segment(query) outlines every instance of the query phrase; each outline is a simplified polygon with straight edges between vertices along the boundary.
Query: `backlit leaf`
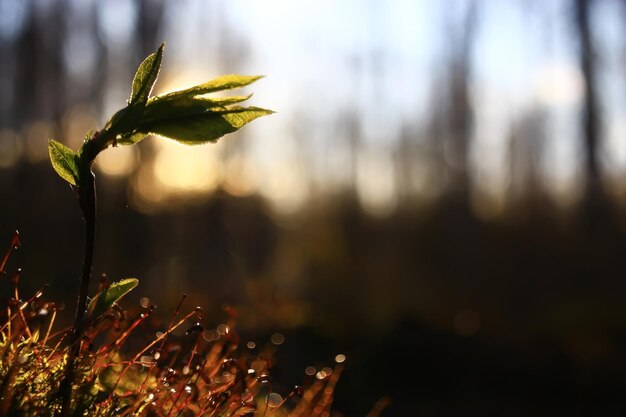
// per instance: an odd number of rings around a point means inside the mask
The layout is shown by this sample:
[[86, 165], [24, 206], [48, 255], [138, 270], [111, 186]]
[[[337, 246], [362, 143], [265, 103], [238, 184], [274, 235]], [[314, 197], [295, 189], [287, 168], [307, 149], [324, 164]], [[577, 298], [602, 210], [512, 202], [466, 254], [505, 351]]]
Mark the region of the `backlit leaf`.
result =
[[120, 299], [137, 286], [139, 281], [135, 278], [127, 278], [113, 283], [107, 288], [98, 293], [90, 302], [87, 309], [88, 317], [93, 320], [99, 317], [107, 311], [112, 305], [120, 300]]
[[210, 93], [244, 87], [264, 77], [262, 76], [251, 76], [232, 74], [221, 76], [202, 84], [186, 89], [169, 93], [155, 98], [156, 100], [160, 99], [169, 98], [175, 96], [189, 96], [193, 97]]
[[165, 44], [163, 43], [156, 52], [148, 56], [140, 65], [136, 73], [132, 82], [132, 90], [129, 105], [140, 103], [145, 104], [155, 83], [161, 66], [162, 56]]
[[116, 143], [119, 145], [132, 145], [137, 143], [144, 139], [148, 136], [148, 134], [141, 132], [137, 132], [124, 136], [123, 136], [117, 139]]
[[144, 124], [163, 120], [173, 119], [195, 115], [212, 110], [227, 110], [226, 106], [243, 102], [251, 97], [252, 95], [246, 96], [213, 97], [199, 96], [195, 97], [189, 96], [172, 96], [161, 99], [151, 100], [148, 103], [142, 115], [142, 121]]
[[259, 117], [272, 114], [273, 111], [255, 107], [235, 107], [217, 111], [207, 111], [202, 113], [189, 115], [184, 115], [163, 120], [158, 120], [140, 127], [140, 131], [147, 133], [151, 133], [173, 139], [183, 144], [192, 145], [216, 141], [221, 137], [229, 133], [235, 132], [251, 121]]
[[71, 184], [75, 186], [77, 185], [79, 176], [78, 161], [78, 155], [70, 148], [54, 140], [49, 140], [49, 156], [53, 167], [59, 176]]

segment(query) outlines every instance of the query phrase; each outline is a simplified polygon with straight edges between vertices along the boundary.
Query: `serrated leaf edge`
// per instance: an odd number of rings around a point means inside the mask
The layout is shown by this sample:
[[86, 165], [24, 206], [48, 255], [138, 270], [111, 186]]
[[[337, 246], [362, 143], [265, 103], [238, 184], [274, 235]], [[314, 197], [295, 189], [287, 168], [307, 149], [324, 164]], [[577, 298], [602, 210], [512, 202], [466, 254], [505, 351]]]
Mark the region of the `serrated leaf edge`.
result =
[[[156, 81], [161, 66], [162, 56], [165, 45], [165, 43], [162, 43], [158, 50], [145, 58], [138, 68], [133, 79], [131, 86], [131, 97], [129, 103], [131, 105], [141, 102], [147, 102], [150, 93]], [[143, 81], [138, 77], [143, 74], [143, 70], [146, 65], [150, 65], [150, 67], [147, 75]], [[139, 88], [135, 92], [135, 85], [136, 83], [140, 84]], [[141, 99], [145, 92], [145, 98]], [[148, 89], [147, 94], [146, 89]]]

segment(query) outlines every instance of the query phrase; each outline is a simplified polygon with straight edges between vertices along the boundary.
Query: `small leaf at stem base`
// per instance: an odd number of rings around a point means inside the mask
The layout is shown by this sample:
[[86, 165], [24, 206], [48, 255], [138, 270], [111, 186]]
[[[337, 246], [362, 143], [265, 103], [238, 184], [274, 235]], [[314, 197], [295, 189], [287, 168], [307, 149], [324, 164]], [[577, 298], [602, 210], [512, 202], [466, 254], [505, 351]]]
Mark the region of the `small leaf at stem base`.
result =
[[75, 152], [70, 148], [57, 141], [51, 139], [48, 146], [50, 159], [53, 167], [59, 176], [75, 187], [79, 181], [79, 170], [78, 166], [79, 158], [76, 152]]
[[120, 300], [120, 299], [137, 286], [139, 281], [135, 278], [127, 278], [120, 281], [112, 283], [111, 285], [100, 292], [91, 300], [87, 308], [87, 313], [90, 320], [95, 320], [107, 311], [112, 305]]

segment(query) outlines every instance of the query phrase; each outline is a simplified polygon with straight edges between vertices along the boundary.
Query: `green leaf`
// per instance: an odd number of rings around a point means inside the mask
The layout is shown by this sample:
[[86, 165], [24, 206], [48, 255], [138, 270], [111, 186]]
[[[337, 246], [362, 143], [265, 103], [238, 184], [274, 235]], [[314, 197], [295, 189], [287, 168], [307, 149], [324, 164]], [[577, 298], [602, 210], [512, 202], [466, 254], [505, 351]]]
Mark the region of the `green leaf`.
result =
[[142, 115], [142, 123], [148, 123], [171, 119], [175, 119], [200, 114], [212, 110], [227, 110], [226, 106], [242, 102], [250, 98], [252, 94], [245, 96], [234, 96], [215, 98], [203, 96], [191, 97], [193, 96], [171, 96], [167, 98], [159, 100], [150, 100], [147, 105]]
[[141, 132], [137, 132], [135, 133], [129, 134], [121, 137], [116, 140], [116, 144], [126, 146], [135, 144], [146, 138], [148, 134]]
[[235, 132], [256, 118], [274, 113], [273, 111], [255, 107], [232, 107], [232, 108], [214, 111], [207, 111], [198, 114], [184, 115], [167, 119], [155, 121], [144, 125], [140, 127], [139, 131], [158, 135], [173, 139], [181, 143], [191, 145], [202, 144], [208, 142], [215, 142], [221, 137], [229, 133]]
[[133, 105], [138, 103], [145, 104], [155, 83], [160, 69], [165, 42], [163, 43], [156, 52], [150, 55], [142, 62], [137, 71], [132, 82], [132, 88], [129, 105]]
[[70, 148], [57, 141], [51, 139], [48, 146], [50, 159], [53, 167], [59, 176], [72, 185], [76, 186], [78, 182], [79, 176], [78, 162], [80, 157]]
[[186, 89], [172, 92], [155, 98], [155, 100], [174, 97], [189, 96], [193, 97], [210, 93], [244, 87], [264, 77], [262, 76], [251, 76], [232, 74], [221, 76], [202, 84]]
[[103, 314], [115, 303], [137, 286], [139, 281], [135, 278], [127, 278], [113, 283], [107, 288], [98, 293], [90, 302], [87, 308], [88, 316], [91, 320], [95, 320]]

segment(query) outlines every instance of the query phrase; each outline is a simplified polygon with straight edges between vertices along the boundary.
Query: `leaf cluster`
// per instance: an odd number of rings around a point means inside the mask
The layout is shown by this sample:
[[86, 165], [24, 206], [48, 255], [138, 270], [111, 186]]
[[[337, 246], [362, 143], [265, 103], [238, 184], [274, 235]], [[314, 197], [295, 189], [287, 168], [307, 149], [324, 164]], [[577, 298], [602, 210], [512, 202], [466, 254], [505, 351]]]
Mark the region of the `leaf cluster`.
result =
[[81, 148], [75, 151], [55, 140], [49, 140], [49, 153], [51, 162], [58, 175], [72, 185], [79, 187], [97, 154], [110, 146], [136, 144], [152, 134], [171, 139], [186, 145], [193, 145], [215, 142], [224, 135], [235, 132], [256, 118], [274, 113], [273, 111], [257, 107], [245, 107], [238, 105], [252, 96], [241, 96], [213, 97], [209, 94], [245, 87], [258, 80], [262, 76], [225, 75], [193, 87], [154, 97], [150, 96], [157, 79], [161, 66], [165, 43], [158, 50], [146, 58], [140, 65], [132, 81], [131, 92], [127, 106], [117, 112], [106, 124], [103, 130], [87, 136]]

